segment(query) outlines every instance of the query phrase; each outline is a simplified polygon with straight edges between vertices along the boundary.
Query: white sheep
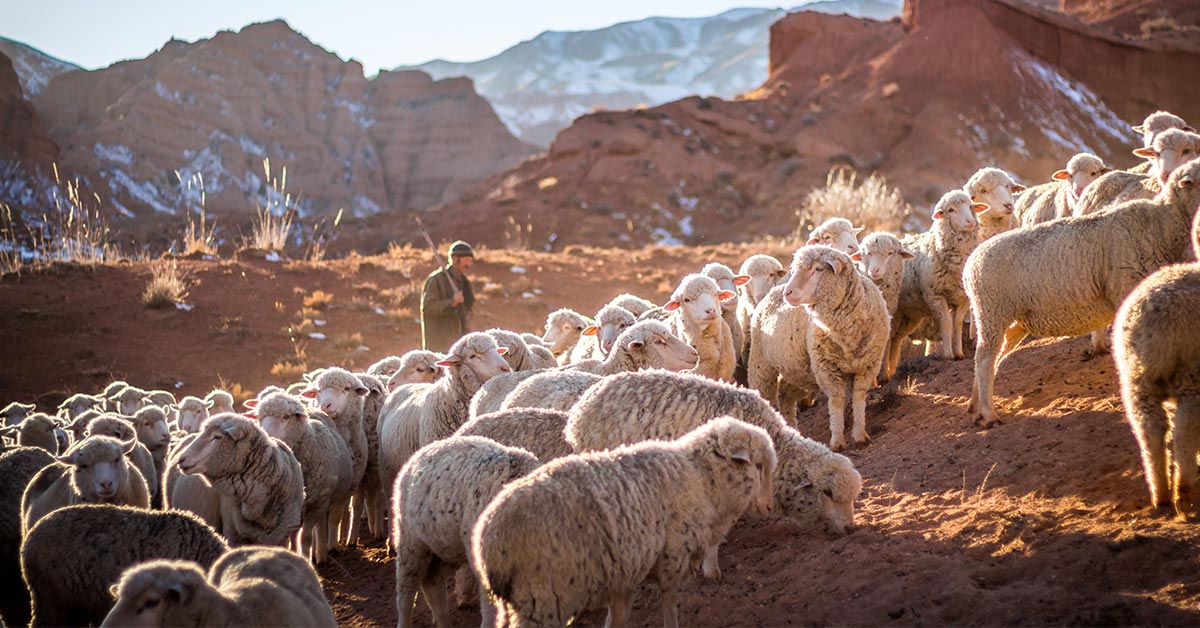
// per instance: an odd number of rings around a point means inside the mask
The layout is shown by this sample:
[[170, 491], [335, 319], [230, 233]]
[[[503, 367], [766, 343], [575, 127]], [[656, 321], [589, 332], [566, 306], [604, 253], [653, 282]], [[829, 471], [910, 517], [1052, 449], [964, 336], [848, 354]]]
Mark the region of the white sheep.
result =
[[12, 402], [0, 410], [0, 417], [3, 417], [3, 426], [15, 426], [24, 420], [25, 416], [36, 410], [36, 405], [32, 404], [25, 404], [18, 402]]
[[29, 446], [43, 449], [51, 454], [57, 454], [60, 446], [60, 429], [58, 420], [44, 413], [35, 412], [28, 415], [18, 424], [5, 428], [0, 428], [0, 435], [9, 435], [16, 434], [16, 444], [20, 446]]
[[1108, 209], [1126, 201], [1153, 198], [1160, 194], [1170, 175], [1181, 166], [1200, 155], [1200, 134], [1175, 129], [1171, 129], [1156, 135], [1150, 147], [1137, 149], [1132, 152], [1152, 163], [1145, 175], [1123, 171], [1111, 172], [1096, 180], [1086, 191], [1076, 204], [1073, 215], [1080, 216]]
[[173, 511], [161, 512], [131, 507], [107, 505], [76, 505], [61, 509], [47, 516], [30, 531], [21, 549], [22, 568], [32, 597], [34, 626], [92, 626], [100, 624], [113, 605], [112, 586], [118, 582], [122, 571], [143, 562], [158, 559], [184, 559], [210, 566], [227, 548], [226, 543], [212, 528], [188, 513]]
[[547, 357], [543, 354], [533, 352], [518, 333], [503, 329], [494, 328], [483, 331], [495, 339], [498, 346], [507, 348], [504, 357], [514, 372], [518, 371], [539, 369], [555, 367], [557, 363], [552, 356]]
[[1148, 148], [1152, 146], [1155, 138], [1158, 134], [1171, 129], [1178, 129], [1193, 133], [1197, 131], [1189, 125], [1181, 118], [1168, 112], [1159, 110], [1152, 113], [1147, 116], [1141, 125], [1133, 126], [1134, 131], [1142, 135], [1143, 147]]
[[218, 531], [222, 527], [221, 512], [221, 497], [203, 475], [185, 475], [179, 468], [179, 457], [198, 436], [198, 432], [186, 435], [172, 445], [167, 467], [160, 489], [163, 495], [163, 508], [169, 510], [173, 509], [190, 512]]
[[131, 421], [135, 428], [138, 441], [150, 452], [155, 468], [155, 477], [147, 481], [156, 481], [164, 475], [167, 455], [170, 449], [171, 433], [167, 423], [167, 415], [159, 406], [148, 406], [136, 412]]
[[481, 332], [472, 332], [459, 339], [450, 349], [446, 357], [438, 365], [449, 372], [434, 383], [404, 385], [389, 395], [379, 419], [380, 457], [380, 475], [382, 487], [391, 487], [401, 467], [417, 449], [451, 435], [467, 420], [472, 397], [485, 382], [498, 375], [512, 372], [511, 367], [503, 358], [506, 349], [499, 347], [491, 336]]
[[[41, 448], [20, 447], [4, 452], [0, 457], [0, 581], [8, 586], [0, 586], [0, 621], [12, 626], [23, 626], [29, 623], [29, 596], [22, 579], [20, 564], [20, 548], [22, 540], [21, 511], [21, 498], [30, 481], [42, 468], [54, 464], [54, 457]], [[570, 445], [564, 445], [569, 453]]]
[[1161, 196], [1151, 200], [1132, 201], [1103, 212], [1045, 223], [994, 239], [977, 248], [968, 260], [962, 278], [973, 309], [976, 332], [975, 376], [970, 411], [978, 413], [977, 421], [986, 427], [998, 420], [993, 404], [992, 391], [997, 366], [1029, 334], [1045, 337], [1075, 336], [1101, 329], [1111, 322], [1116, 308], [1141, 280], [1162, 266], [1187, 260], [1193, 254], [1187, 237], [1200, 200], [1200, 161], [1193, 161], [1173, 172]]
[[833, 217], [828, 219], [816, 227], [810, 232], [806, 245], [825, 245], [844, 252], [849, 256], [858, 251], [858, 245], [857, 234], [863, 231], [865, 227], [854, 227], [850, 221], [844, 218]]
[[[739, 274], [749, 276], [750, 280], [739, 287], [738, 310], [738, 323], [743, 332], [743, 344], [737, 348], [739, 352], [739, 362], [743, 371], [748, 365], [750, 345], [750, 320], [757, 305], [767, 293], [784, 279], [786, 272], [783, 266], [776, 258], [762, 254], [755, 254], [746, 259], [739, 268]], [[739, 381], [745, 384], [745, 374], [743, 373]]]
[[122, 442], [106, 436], [92, 436], [77, 444], [57, 459], [60, 464], [43, 468], [31, 481], [22, 498], [22, 530], [26, 533], [43, 517], [53, 511], [66, 506], [85, 503], [108, 503], [150, 508], [150, 497], [145, 480], [125, 457], [133, 448], [135, 441]]
[[[392, 499], [393, 537], [396, 541], [396, 593], [399, 616], [397, 626], [412, 626], [412, 609], [420, 588], [439, 628], [450, 626], [449, 611], [445, 595], [446, 581], [452, 571], [469, 563], [472, 529], [479, 515], [497, 493], [510, 482], [526, 475], [539, 466], [539, 461], [527, 451], [502, 445], [486, 438], [474, 436], [456, 436], [423, 447], [407, 461], [397, 478]], [[480, 595], [482, 625], [488, 626], [494, 624], [493, 608], [485, 595]], [[469, 570], [462, 575], [470, 578]]]
[[582, 336], [582, 332], [594, 323], [589, 318], [569, 308], [562, 308], [551, 313], [547, 316], [543, 340], [561, 365], [569, 362], [571, 353]]
[[933, 223], [928, 231], [902, 240], [915, 257], [905, 264], [898, 306], [893, 317], [885, 364], [885, 379], [893, 376], [900, 358], [902, 346], [909, 335], [928, 317], [937, 323], [941, 345], [941, 356], [947, 359], [961, 359], [964, 355], [962, 348], [962, 327], [969, 311], [966, 295], [962, 285], [963, 266], [968, 256], [980, 242], [977, 233], [981, 227], [976, 215], [987, 210], [988, 205], [975, 202], [963, 191], [953, 190], [944, 194], [932, 210]]
[[780, 458], [774, 482], [775, 510], [804, 526], [823, 525], [836, 534], [845, 534], [854, 522], [854, 503], [862, 489], [861, 476], [847, 457], [831, 451], [827, 446], [805, 437], [784, 422], [783, 418], [755, 391], [689, 374], [653, 370], [609, 376], [589, 390], [571, 410], [565, 435], [577, 452], [605, 449], [647, 440], [676, 438], [718, 416], [731, 416], [763, 428], [770, 434]]
[[639, 317], [644, 313], [656, 307], [655, 303], [647, 299], [628, 293], [622, 293], [609, 301], [609, 304], [621, 307], [632, 313], [635, 317]]
[[210, 416], [223, 413], [231, 413], [236, 412], [234, 405], [234, 400], [231, 394], [223, 390], [215, 389], [206, 395], [204, 401], [208, 407]]
[[569, 362], [573, 364], [591, 359], [603, 359], [608, 353], [619, 334], [627, 328], [635, 323], [638, 318], [625, 308], [617, 305], [606, 304], [596, 314], [594, 324], [587, 327], [581, 332], [582, 336], [572, 350]]
[[232, 545], [255, 544], [285, 546], [290, 536], [301, 528], [304, 499], [303, 476], [299, 463], [286, 444], [272, 438], [254, 421], [239, 415], [225, 413], [214, 416], [204, 423], [196, 439], [178, 455], [179, 470], [188, 475], [203, 475], [221, 497], [221, 532]]
[[722, 302], [737, 298], [735, 292], [721, 289], [713, 279], [703, 275], [693, 273], [684, 277], [675, 289], [668, 302], [663, 305], [664, 310], [674, 312], [672, 327], [675, 334], [697, 351], [699, 358], [693, 372], [715, 379], [732, 382], [737, 356], [731, 330], [722, 317]]
[[175, 410], [176, 418], [176, 424], [179, 428], [188, 433], [196, 433], [201, 425], [210, 415], [208, 406], [205, 401], [193, 396], [185, 396], [176, 406]]
[[979, 217], [978, 240], [983, 241], [1013, 228], [1012, 219], [1016, 195], [1025, 191], [1025, 187], [1017, 183], [1008, 173], [993, 167], [985, 167], [975, 172], [962, 188], [969, 196], [973, 203], [982, 204], [986, 207]]
[[1200, 311], [1200, 263], [1167, 266], [1150, 275], [1133, 290], [1117, 311], [1114, 323], [1114, 354], [1127, 418], [1138, 444], [1152, 505], [1161, 507], [1172, 503], [1180, 520], [1194, 520], [1200, 513], [1200, 496], [1197, 492], [1197, 455], [1200, 451], [1200, 432], [1195, 428], [1200, 416], [1200, 381], [1195, 377], [1200, 361], [1200, 339], [1195, 330], [1196, 316]]
[[874, 232], [865, 237], [860, 244], [860, 250], [850, 258], [858, 262], [862, 273], [874, 282], [883, 296], [890, 316], [894, 315], [898, 307], [899, 297], [906, 260], [911, 260], [914, 256], [895, 235], [885, 232]]
[[1017, 199], [1013, 215], [1014, 224], [1021, 227], [1027, 227], [1047, 221], [1072, 215], [1076, 204], [1090, 184], [1112, 170], [1099, 157], [1090, 153], [1078, 153], [1069, 160], [1066, 168], [1053, 173], [1050, 182], [1030, 187]]
[[565, 412], [542, 408], [516, 407], [476, 417], [462, 425], [453, 436], [476, 436], [490, 439], [503, 445], [523, 449], [531, 453], [542, 463], [574, 453], [573, 448], [567, 441], [564, 432], [568, 417]]
[[58, 406], [58, 415], [69, 421], [73, 421], [77, 417], [84, 412], [90, 410], [98, 410], [102, 411], [104, 407], [104, 398], [98, 395], [89, 395], [81, 393], [77, 393], [69, 397]]
[[337, 624], [316, 573], [307, 562], [290, 552], [270, 547], [248, 547], [229, 550], [214, 563], [206, 576], [201, 565], [188, 561], [157, 560], [135, 566], [125, 571], [113, 588], [116, 603], [101, 626], [295, 626], [336, 628]]
[[342, 502], [350, 495], [352, 466], [349, 462], [349, 454], [335, 428], [309, 416], [306, 405], [298, 398], [282, 393], [272, 393], [259, 402], [253, 412], [267, 434], [287, 444], [299, 463], [303, 475], [304, 497], [301, 529], [296, 545], [301, 556], [312, 559], [314, 564], [323, 564], [327, 556], [331, 528], [336, 531], [336, 519], [331, 513], [331, 503], [335, 498]]
[[446, 356], [439, 353], [415, 348], [399, 357], [400, 362], [398, 368], [386, 381], [389, 393], [404, 384], [415, 383], [431, 383], [442, 374], [442, 369], [436, 364]]
[[362, 483], [370, 457], [366, 432], [363, 422], [363, 401], [370, 391], [356, 375], [342, 368], [332, 367], [320, 370], [300, 396], [313, 400], [314, 405], [332, 421], [333, 426], [348, 448], [352, 462], [351, 491], [344, 501], [335, 501], [331, 506], [331, 515], [342, 520], [339, 532], [331, 532], [330, 544], [356, 544], [358, 528], [352, 524], [362, 516], [363, 512], [352, 512], [352, 505], [362, 506], [365, 502]]
[[105, 401], [105, 411], [110, 412], [117, 412], [116, 403], [113, 397], [119, 393], [125, 388], [129, 386], [128, 382], [121, 380], [117, 380], [108, 384], [99, 394]]
[[131, 385], [128, 385], [109, 398], [110, 402], [115, 403], [115, 412], [124, 416], [132, 417], [139, 410], [151, 404], [149, 397], [149, 392]]
[[751, 280], [751, 276], [746, 274], [735, 274], [727, 265], [716, 262], [707, 263], [699, 273], [716, 281], [720, 289], [735, 293], [735, 297], [722, 302], [722, 317], [729, 327], [733, 338], [735, 350], [735, 358], [740, 358], [740, 348], [744, 346], [745, 340], [745, 329], [741, 324], [738, 317], [738, 312], [740, 305], [740, 298], [739, 293], [740, 287]]
[[498, 610], [517, 624], [565, 625], [584, 610], [608, 606], [608, 626], [629, 625], [633, 594], [644, 580], [653, 575], [659, 587], [664, 626], [677, 626], [677, 586], [703, 560], [706, 575], [718, 576], [717, 565], [709, 559], [738, 518], [753, 504], [764, 514], [771, 503], [772, 477], [777, 459], [769, 437], [763, 429], [727, 417], [714, 420], [674, 441], [643, 443], [617, 449], [561, 458], [506, 486], [480, 516], [472, 537], [472, 563], [481, 582], [497, 601]]
[[367, 373], [385, 381], [395, 374], [395, 372], [401, 368], [403, 357], [392, 355], [383, 358], [370, 365], [366, 370]]
[[88, 421], [84, 437], [97, 436], [107, 436], [123, 442], [132, 440], [136, 443], [129, 457], [148, 485], [152, 502], [156, 500], [159, 490], [160, 480], [153, 455], [146, 446], [137, 440], [137, 431], [132, 422], [118, 415], [112, 414], [105, 414]]
[[585, 371], [563, 370], [552, 370], [541, 373], [523, 381], [505, 399], [500, 408], [501, 411], [514, 408], [540, 408], [566, 411], [577, 401], [588, 388], [601, 380], [603, 376]]

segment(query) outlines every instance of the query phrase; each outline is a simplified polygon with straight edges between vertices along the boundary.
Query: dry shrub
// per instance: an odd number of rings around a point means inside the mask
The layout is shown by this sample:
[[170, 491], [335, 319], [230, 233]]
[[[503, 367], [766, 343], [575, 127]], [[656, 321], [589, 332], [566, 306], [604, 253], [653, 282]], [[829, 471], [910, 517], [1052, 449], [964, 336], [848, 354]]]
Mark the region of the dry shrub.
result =
[[527, 251], [530, 247], [533, 224], [531, 219], [527, 214], [525, 222], [518, 222], [511, 214], [507, 216], [503, 235], [504, 239], [504, 248], [508, 250], [517, 251]]
[[315, 310], [324, 310], [333, 300], [333, 295], [321, 290], [315, 290], [309, 295], [305, 297], [303, 303], [306, 308], [311, 308]]
[[142, 294], [142, 301], [147, 307], [160, 308], [182, 302], [187, 296], [186, 284], [180, 274], [175, 261], [168, 261], [155, 265], [152, 269], [151, 278]]
[[181, 254], [186, 256], [194, 254], [215, 256], [217, 252], [215, 233], [215, 220], [212, 224], [208, 224], [205, 210], [200, 210], [198, 223], [190, 212], [181, 243]]
[[307, 363], [293, 358], [288, 358], [274, 364], [271, 369], [271, 374], [281, 381], [290, 382], [299, 381], [308, 370]]
[[912, 211], [912, 206], [905, 201], [897, 188], [889, 186], [884, 178], [875, 173], [861, 182], [857, 172], [848, 168], [838, 167], [828, 173], [825, 186], [810, 191], [806, 197], [804, 207], [799, 213], [800, 219], [797, 228], [798, 237], [805, 237], [811, 229], [825, 220], [834, 217], [846, 218], [856, 226], [865, 226], [867, 231], [881, 231], [899, 232], [903, 226], [906, 218]]
[[358, 332], [356, 332], [348, 336], [340, 337], [334, 341], [334, 346], [347, 351], [354, 351], [365, 344], [362, 334]]

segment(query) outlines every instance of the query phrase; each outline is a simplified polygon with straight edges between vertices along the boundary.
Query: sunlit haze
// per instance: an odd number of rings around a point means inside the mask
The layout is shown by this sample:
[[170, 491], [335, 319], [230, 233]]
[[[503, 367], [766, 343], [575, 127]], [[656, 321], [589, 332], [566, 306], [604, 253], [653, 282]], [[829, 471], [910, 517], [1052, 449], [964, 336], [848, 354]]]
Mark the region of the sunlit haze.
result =
[[361, 60], [369, 77], [380, 69], [419, 63], [438, 58], [456, 61], [471, 61], [487, 58], [547, 30], [588, 30], [652, 16], [695, 17], [715, 15], [731, 8], [772, 4], [726, 0], [611, 0], [602, 3], [553, 0], [434, 2], [369, 2], [362, 0], [335, 2], [307, 0], [293, 2], [226, 0], [193, 3], [146, 0], [99, 2], [92, 0], [66, 0], [59, 2], [31, 2], [27, 0], [0, 1], [0, 36], [23, 42], [51, 55], [89, 69], [104, 67], [123, 59], [146, 57], [172, 37], [188, 41], [206, 38], [221, 30], [238, 30], [247, 24], [281, 18], [319, 45], [343, 57]]

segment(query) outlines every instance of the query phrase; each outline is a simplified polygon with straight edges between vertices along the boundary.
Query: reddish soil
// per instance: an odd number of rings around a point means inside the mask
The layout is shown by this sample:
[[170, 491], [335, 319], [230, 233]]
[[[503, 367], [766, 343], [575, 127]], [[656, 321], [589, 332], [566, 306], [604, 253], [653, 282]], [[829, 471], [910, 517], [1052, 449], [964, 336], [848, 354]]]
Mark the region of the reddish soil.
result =
[[[873, 443], [850, 454], [866, 480], [857, 529], [841, 539], [802, 530], [778, 516], [746, 520], [734, 529], [722, 551], [723, 580], [688, 582], [679, 599], [683, 625], [916, 625], [973, 624], [1200, 625], [1200, 532], [1149, 506], [1136, 447], [1123, 418], [1111, 357], [1083, 360], [1086, 340], [1036, 340], [1016, 352], [1000, 371], [996, 389], [1005, 424], [986, 431], [973, 427], [965, 410], [972, 370], [970, 361], [909, 360], [893, 382], [871, 392], [868, 414]], [[319, 290], [332, 296], [315, 314], [327, 339], [301, 341], [305, 367], [338, 364], [358, 367], [416, 345], [416, 282], [432, 266], [423, 250], [399, 249], [394, 255], [323, 263], [273, 263], [260, 260], [178, 262], [189, 282], [191, 311], [146, 309], [139, 297], [151, 270], [143, 263], [91, 268], [68, 266], [0, 278], [0, 342], [6, 357], [0, 369], [0, 402], [38, 400], [45, 407], [73, 391], [94, 391], [115, 376], [146, 386], [182, 385], [175, 394], [202, 394], [222, 379], [250, 390], [289, 378], [271, 375], [271, 367], [298, 354], [286, 328], [300, 324], [304, 299]], [[745, 246], [611, 250], [574, 247], [556, 254], [483, 250], [474, 275], [480, 286], [478, 325], [537, 331], [547, 312], [565, 305], [589, 311], [623, 290], [662, 300], [678, 276], [711, 258], [733, 264], [755, 249], [785, 256], [789, 245], [780, 242]], [[340, 552], [320, 573], [342, 626], [394, 625], [396, 615], [392, 564], [379, 544]], [[822, 442], [830, 433], [823, 405], [801, 414], [800, 428]], [[634, 611], [637, 624], [659, 624], [657, 593], [645, 587]], [[479, 611], [466, 607], [451, 615], [455, 625], [475, 624]], [[422, 601], [415, 616], [419, 624], [432, 625]], [[602, 612], [581, 618], [586, 626], [603, 623]]]

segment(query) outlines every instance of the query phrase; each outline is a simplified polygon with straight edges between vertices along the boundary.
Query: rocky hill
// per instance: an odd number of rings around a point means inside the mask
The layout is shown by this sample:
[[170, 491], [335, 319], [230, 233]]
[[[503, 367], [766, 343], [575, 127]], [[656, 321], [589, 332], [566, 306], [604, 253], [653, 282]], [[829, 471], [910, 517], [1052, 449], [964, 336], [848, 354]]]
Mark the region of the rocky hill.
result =
[[0, 202], [9, 199], [19, 200], [27, 197], [29, 190], [25, 182], [48, 172], [59, 155], [59, 148], [46, 133], [34, 106], [27, 100], [16, 70], [10, 58], [0, 51], [0, 180]]
[[[279, 179], [301, 216], [331, 213], [343, 207], [348, 215], [363, 217], [452, 201], [481, 178], [515, 165], [535, 150], [512, 136], [466, 78], [436, 81], [422, 72], [385, 72], [368, 81], [357, 61], [348, 62], [312, 43], [281, 20], [250, 26], [193, 43], [172, 41], [145, 59], [121, 62], [103, 70], [69, 72], [56, 76], [34, 100], [50, 134], [61, 148], [60, 170], [87, 177], [107, 205], [126, 217], [169, 216], [199, 204], [200, 193], [181, 191], [180, 181], [202, 175], [208, 212], [237, 216], [252, 215], [256, 205], [267, 206], [272, 179]], [[140, 220], [121, 228], [127, 231], [154, 222]], [[271, 161], [271, 177], [266, 176], [265, 160]], [[286, 182], [279, 176], [287, 166]]]
[[923, 211], [944, 191], [963, 182], [980, 166], [993, 165], [1009, 170], [1025, 183], [1040, 183], [1077, 151], [1091, 151], [1122, 167], [1137, 161], [1128, 153], [1137, 139], [1128, 127], [1158, 107], [1171, 110], [1189, 119], [1200, 119], [1200, 85], [1191, 80], [1200, 57], [1188, 49], [1158, 41], [1130, 41], [1057, 12], [1010, 0], [907, 0], [902, 24], [798, 11], [773, 24], [771, 32], [770, 75], [764, 86], [740, 99], [690, 98], [643, 110], [596, 113], [582, 117], [556, 137], [547, 154], [495, 177], [435, 215], [446, 231], [485, 241], [497, 241], [496, 230], [479, 227], [512, 218], [532, 225], [531, 241], [535, 247], [580, 242], [701, 242], [792, 231], [806, 192], [822, 182], [830, 167], [845, 165], [884, 175]]
[[[548, 31], [488, 59], [464, 64], [440, 60], [400, 69], [419, 69], [439, 78], [462, 76], [473, 78], [480, 93], [491, 102], [502, 119], [522, 140], [548, 147], [555, 134], [579, 116], [598, 109], [619, 110], [645, 105], [657, 105], [691, 95], [731, 98], [759, 86], [766, 78], [769, 25], [787, 13], [781, 9], [743, 8], [704, 18], [680, 18], [658, 17], [622, 23], [598, 30], [574, 32]], [[901, 0], [828, 0], [804, 4], [806, 9], [886, 20], [899, 15]]]
[[70, 71], [80, 69], [77, 65], [51, 56], [37, 49], [17, 41], [0, 37], [0, 52], [11, 59], [19, 79], [26, 98], [31, 99], [39, 94], [54, 76]]

